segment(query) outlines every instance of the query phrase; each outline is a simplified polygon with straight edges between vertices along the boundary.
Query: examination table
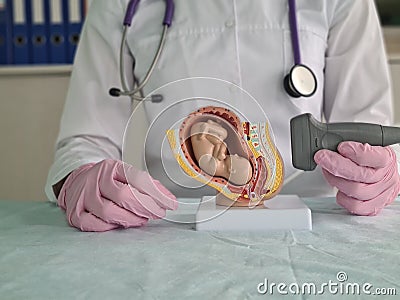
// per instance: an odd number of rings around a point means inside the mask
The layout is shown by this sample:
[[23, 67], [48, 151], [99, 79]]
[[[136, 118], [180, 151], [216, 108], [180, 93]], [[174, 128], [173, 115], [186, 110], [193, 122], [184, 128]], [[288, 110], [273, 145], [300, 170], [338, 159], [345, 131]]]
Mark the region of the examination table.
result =
[[[397, 296], [385, 296], [395, 300], [400, 293], [400, 203], [399, 198], [377, 217], [352, 216], [336, 204], [334, 198], [309, 198], [304, 201], [312, 209], [313, 231], [279, 231], [251, 233], [225, 232], [195, 232], [193, 224], [178, 224], [162, 220], [152, 221], [145, 227], [99, 233], [84, 233], [68, 226], [63, 212], [54, 204], [43, 202], [22, 202], [0, 201], [0, 299], [231, 299], [274, 298], [280, 294], [276, 290], [262, 294], [259, 290], [263, 282], [293, 284], [314, 283], [318, 286], [329, 281], [339, 282], [337, 276], [345, 283], [370, 283], [375, 288], [396, 288]], [[324, 292], [322, 299], [339, 299], [342, 297]], [[377, 296], [366, 296], [362, 294], [351, 298], [372, 299]], [[293, 296], [294, 299], [310, 298], [307, 294]], [[190, 216], [190, 212], [184, 211], [185, 217]]]

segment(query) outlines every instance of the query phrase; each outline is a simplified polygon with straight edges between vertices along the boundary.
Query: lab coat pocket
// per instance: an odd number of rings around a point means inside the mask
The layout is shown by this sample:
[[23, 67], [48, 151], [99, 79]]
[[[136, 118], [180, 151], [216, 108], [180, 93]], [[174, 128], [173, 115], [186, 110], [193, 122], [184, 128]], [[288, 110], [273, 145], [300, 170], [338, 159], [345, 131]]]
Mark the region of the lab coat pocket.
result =
[[[321, 35], [305, 29], [300, 28], [299, 33], [300, 52], [301, 58], [301, 63], [310, 68], [316, 77], [317, 81], [317, 90], [312, 96], [307, 98], [303, 97], [298, 98], [294, 98], [288, 95], [290, 101], [301, 113], [305, 112], [309, 112], [318, 117], [321, 115], [323, 103], [324, 77], [326, 41]], [[294, 65], [294, 56], [293, 47], [290, 30], [285, 30], [284, 35], [284, 74], [288, 74]]]

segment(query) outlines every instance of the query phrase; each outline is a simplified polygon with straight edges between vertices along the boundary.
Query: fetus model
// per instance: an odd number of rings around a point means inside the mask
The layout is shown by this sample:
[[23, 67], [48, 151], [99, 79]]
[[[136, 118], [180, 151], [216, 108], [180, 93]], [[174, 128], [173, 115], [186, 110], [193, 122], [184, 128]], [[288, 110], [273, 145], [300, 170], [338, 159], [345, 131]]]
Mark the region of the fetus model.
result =
[[234, 206], [246, 206], [250, 207], [262, 205], [264, 200], [269, 199], [278, 194], [282, 186], [284, 177], [284, 167], [282, 158], [273, 141], [268, 123], [252, 123], [242, 120], [232, 111], [224, 107], [210, 106], [205, 106], [189, 114], [176, 128], [167, 130], [168, 140], [175, 159], [184, 172], [194, 179], [211, 187], [218, 191], [216, 201], [217, 205]]
[[191, 130], [191, 142], [194, 154], [199, 166], [203, 171], [212, 176], [218, 176], [224, 178], [233, 184], [238, 185], [244, 185], [248, 183], [252, 177], [252, 168], [250, 163], [246, 158], [242, 157], [237, 154], [229, 155], [228, 152], [227, 146], [224, 142], [228, 135], [228, 131], [219, 124], [211, 120], [207, 120], [206, 122], [199, 122], [192, 125]]

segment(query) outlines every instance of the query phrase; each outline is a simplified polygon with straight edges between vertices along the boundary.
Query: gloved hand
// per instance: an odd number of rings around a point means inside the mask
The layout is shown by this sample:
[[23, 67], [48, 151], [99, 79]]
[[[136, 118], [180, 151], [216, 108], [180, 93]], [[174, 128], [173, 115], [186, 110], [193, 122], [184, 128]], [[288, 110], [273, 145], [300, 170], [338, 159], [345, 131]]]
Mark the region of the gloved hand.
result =
[[321, 167], [324, 175], [329, 184], [338, 188], [338, 192], [336, 197], [337, 203], [349, 211], [354, 214], [367, 216], [376, 215], [387, 205], [393, 202], [399, 192], [400, 186], [400, 178], [397, 165], [396, 156], [393, 150], [389, 147], [372, 146], [368, 144], [363, 144], [355, 142], [342, 142], [338, 147], [338, 153], [328, 150], [321, 150], [316, 153], [314, 157], [315, 162]]
[[136, 169], [132, 166], [116, 160], [107, 159], [95, 164], [85, 164], [71, 173], [66, 180], [58, 197], [58, 205], [65, 210], [69, 224], [83, 231], [105, 231], [123, 227], [123, 228], [143, 226], [150, 219], [164, 218], [167, 209], [174, 210], [179, 206], [176, 197], [172, 194], [158, 181], [154, 179], [146, 172]]

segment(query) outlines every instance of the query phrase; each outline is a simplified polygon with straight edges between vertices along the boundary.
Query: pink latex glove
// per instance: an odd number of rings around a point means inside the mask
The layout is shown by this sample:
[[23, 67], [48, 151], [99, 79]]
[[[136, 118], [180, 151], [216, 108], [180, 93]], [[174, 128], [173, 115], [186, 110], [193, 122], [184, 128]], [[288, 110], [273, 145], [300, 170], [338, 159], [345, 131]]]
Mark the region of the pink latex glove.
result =
[[315, 162], [321, 167], [324, 175], [329, 184], [338, 188], [338, 192], [336, 197], [337, 203], [352, 213], [359, 215], [369, 216], [378, 214], [384, 207], [393, 202], [399, 192], [400, 186], [400, 178], [397, 165], [396, 156], [393, 150], [389, 147], [372, 146], [368, 144], [363, 144], [355, 142], [342, 142], [338, 147], [338, 153], [328, 150], [321, 150], [316, 153], [314, 157]]
[[132, 166], [116, 160], [107, 159], [96, 164], [85, 164], [70, 174], [63, 185], [58, 198], [58, 205], [65, 210], [69, 224], [83, 231], [105, 231], [123, 227], [123, 228], [143, 226], [150, 219], [164, 218], [167, 209], [174, 210], [179, 206], [176, 197], [172, 194], [158, 181], [154, 179], [146, 172], [136, 169]]

